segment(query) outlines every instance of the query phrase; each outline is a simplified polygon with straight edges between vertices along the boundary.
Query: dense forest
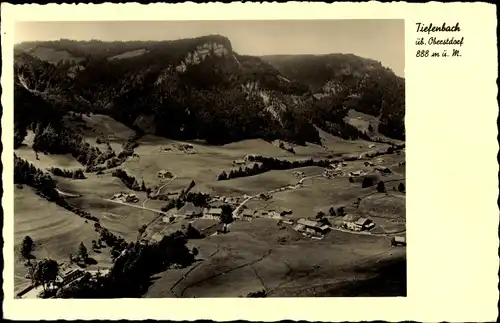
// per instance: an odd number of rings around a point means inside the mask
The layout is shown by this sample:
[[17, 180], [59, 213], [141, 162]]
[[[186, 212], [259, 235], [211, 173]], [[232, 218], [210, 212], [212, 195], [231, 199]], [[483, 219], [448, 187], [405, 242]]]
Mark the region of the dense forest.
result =
[[[393, 138], [404, 139], [404, 79], [398, 77], [377, 62], [351, 55], [252, 57], [235, 53], [228, 39], [217, 34], [191, 39], [156, 42], [113, 42], [64, 40], [47, 42], [33, 42], [17, 45], [15, 53], [15, 142], [17, 147], [26, 134], [26, 129], [35, 123], [41, 125], [37, 141], [37, 150], [49, 153], [59, 153], [62, 149], [80, 157], [90, 148], [78, 145], [78, 138], [55, 142], [48, 126], [62, 125], [54, 130], [59, 133], [65, 133], [60, 119], [69, 111], [107, 114], [137, 130], [177, 139], [203, 139], [212, 144], [222, 144], [243, 139], [260, 138], [267, 140], [282, 139], [299, 144], [307, 142], [320, 143], [319, 135], [314, 125], [345, 139], [369, 138], [367, 134], [348, 124], [344, 119], [351, 107], [380, 118], [379, 132]], [[322, 94], [320, 98], [312, 96], [318, 92]], [[95, 150], [94, 155], [104, 154]]]
[[329, 94], [325, 100], [335, 100], [335, 105], [339, 104], [380, 118], [379, 132], [389, 137], [404, 140], [405, 136], [404, 126], [405, 104], [405, 79], [398, 76], [391, 70], [381, 65], [381, 63], [370, 59], [362, 58], [352, 54], [329, 54], [327, 55], [282, 55], [266, 56], [262, 58], [278, 69], [284, 76], [309, 86], [310, 91], [314, 93]]

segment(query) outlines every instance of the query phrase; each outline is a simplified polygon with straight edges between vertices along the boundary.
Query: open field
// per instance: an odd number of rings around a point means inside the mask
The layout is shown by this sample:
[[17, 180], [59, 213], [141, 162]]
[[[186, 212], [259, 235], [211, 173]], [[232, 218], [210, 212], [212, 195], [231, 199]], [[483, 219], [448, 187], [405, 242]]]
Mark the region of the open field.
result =
[[[352, 269], [360, 270], [356, 275], [356, 279], [365, 279], [375, 276], [367, 269], [376, 262], [387, 258], [397, 260], [404, 256], [404, 250], [391, 248], [388, 237], [359, 236], [341, 232], [332, 232], [322, 241], [308, 240], [289, 228], [280, 231], [275, 220], [260, 219], [250, 222], [237, 222], [232, 225], [229, 233], [221, 236], [208, 237], [202, 240], [192, 240], [191, 244], [199, 249], [201, 264], [195, 263], [195, 267], [185, 278], [178, 282], [189, 269], [179, 269], [158, 275], [145, 297], [173, 297], [171, 287], [177, 297], [209, 297], [215, 295], [222, 297], [233, 297], [244, 296], [248, 293], [264, 289], [268, 291], [270, 296], [290, 296], [302, 288], [319, 284], [325, 284], [332, 288], [336, 284], [352, 279]], [[286, 238], [286, 243], [282, 244], [277, 243], [277, 236]], [[302, 295], [300, 296], [315, 296], [314, 294]]]
[[[322, 132], [323, 143], [330, 151], [313, 144], [295, 148], [296, 155], [261, 140], [247, 140], [222, 146], [210, 146], [197, 141], [183, 142], [147, 135], [140, 138], [135, 152], [138, 156], [118, 166], [156, 192], [162, 186], [161, 193], [177, 192], [186, 188], [192, 180], [196, 184], [192, 191], [224, 196], [254, 197], [245, 204], [252, 211], [266, 210], [291, 209], [293, 213], [285, 217], [294, 221], [300, 218], [313, 219], [319, 211], [327, 213], [330, 208], [343, 206], [349, 215], [369, 217], [376, 225], [371, 235], [339, 230], [338, 226], [343, 222], [342, 217], [328, 217], [333, 229], [320, 240], [314, 240], [301, 234], [288, 225], [280, 227], [275, 219], [255, 218], [251, 221], [237, 220], [230, 224], [228, 233], [213, 235], [219, 222], [215, 220], [178, 218], [171, 223], [162, 221], [165, 214], [160, 212], [166, 201], [148, 199], [146, 193], [129, 190], [121, 180], [111, 175], [114, 170], [107, 170], [102, 174], [88, 173], [83, 181], [53, 176], [59, 191], [78, 197], [67, 198], [68, 203], [99, 218], [101, 225], [128, 242], [137, 241], [139, 227], [147, 225], [143, 238], [151, 239], [185, 229], [189, 223], [202, 232], [208, 233], [204, 239], [189, 240], [189, 246], [199, 249], [198, 260], [192, 266], [182, 269], [170, 269], [155, 276], [145, 297], [237, 297], [265, 289], [268, 296], [324, 296], [366, 292], [366, 288], [347, 284], [381, 277], [388, 272], [381, 264], [386, 262], [390, 268], [399, 268], [395, 274], [400, 281], [401, 267], [405, 262], [405, 248], [391, 248], [391, 235], [405, 235], [405, 194], [397, 191], [398, 185], [405, 182], [404, 153], [384, 155], [370, 159], [373, 164], [389, 167], [393, 172], [378, 177], [386, 183], [387, 193], [378, 193], [375, 186], [362, 188], [361, 181], [349, 181], [348, 172], [360, 171], [373, 172], [374, 167], [365, 165], [365, 160], [347, 161], [342, 170], [345, 174], [330, 178], [322, 177], [324, 168], [314, 166], [287, 170], [275, 170], [256, 175], [217, 182], [216, 177], [221, 171], [235, 168], [232, 161], [244, 159], [249, 153], [286, 159], [326, 158], [333, 153], [358, 155], [369, 151], [387, 149], [388, 145], [360, 140], [346, 141]], [[15, 190], [15, 225], [16, 249], [25, 235], [30, 235], [37, 242], [36, 258], [49, 257], [59, 261], [67, 261], [70, 253], [75, 253], [81, 241], [90, 249], [91, 241], [98, 238], [92, 223], [37, 196], [30, 187]], [[99, 137], [107, 138], [117, 153], [121, 150], [121, 144], [136, 132], [107, 116], [82, 116], [88, 127], [85, 134], [87, 141], [94, 142]], [[66, 169], [83, 167], [70, 156], [51, 156], [40, 154], [38, 161], [30, 147], [32, 137], [28, 136], [25, 146], [15, 152], [41, 169], [55, 166]], [[114, 194], [122, 192], [135, 194], [139, 201], [135, 203], [123, 203], [108, 201]], [[92, 254], [101, 269], [112, 265], [107, 248], [100, 254]], [[25, 270], [21, 262], [16, 262], [16, 288], [22, 288], [27, 280], [22, 278]], [[191, 144], [193, 153], [173, 149], [165, 152], [162, 148], [181, 144]], [[176, 177], [171, 180], [157, 178], [159, 170], [168, 170]], [[258, 198], [259, 194], [271, 192], [271, 199], [266, 201]], [[300, 180], [295, 171], [303, 172], [304, 179], [300, 185], [295, 186]], [[378, 288], [381, 283], [370, 282], [370, 288]]]

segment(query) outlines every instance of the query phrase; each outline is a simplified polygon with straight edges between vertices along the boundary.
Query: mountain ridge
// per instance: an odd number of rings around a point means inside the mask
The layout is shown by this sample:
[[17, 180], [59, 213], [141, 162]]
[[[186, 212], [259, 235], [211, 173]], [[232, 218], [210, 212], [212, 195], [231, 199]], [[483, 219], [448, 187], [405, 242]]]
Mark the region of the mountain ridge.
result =
[[[16, 105], [27, 106], [23, 100], [39, 99], [65, 113], [69, 111], [107, 114], [126, 124], [142, 131], [176, 139], [204, 139], [211, 143], [218, 144], [250, 138], [262, 138], [267, 140], [282, 139], [300, 144], [320, 141], [314, 125], [318, 125], [335, 135], [348, 139], [370, 138], [370, 134], [361, 131], [344, 120], [349, 110], [361, 106], [360, 111], [381, 118], [381, 129], [391, 127], [400, 129], [391, 137], [404, 140], [404, 90], [403, 80], [377, 62], [350, 54], [308, 55], [275, 55], [259, 57], [239, 54], [234, 51], [229, 38], [219, 35], [208, 35], [189, 39], [155, 42], [142, 41], [132, 42], [75, 41], [67, 40], [16, 44], [15, 56]], [[388, 100], [385, 87], [397, 87], [396, 98], [402, 95], [403, 106], [387, 108], [395, 99]], [[37, 120], [22, 120], [22, 114], [17, 114], [16, 128], [22, 137], [23, 128]], [[384, 79], [386, 84], [378, 84], [376, 77]], [[40, 54], [39, 48], [50, 48]], [[309, 72], [312, 65], [315, 75]], [[363, 98], [354, 99], [357, 95]], [[374, 104], [379, 106], [370, 108]]]

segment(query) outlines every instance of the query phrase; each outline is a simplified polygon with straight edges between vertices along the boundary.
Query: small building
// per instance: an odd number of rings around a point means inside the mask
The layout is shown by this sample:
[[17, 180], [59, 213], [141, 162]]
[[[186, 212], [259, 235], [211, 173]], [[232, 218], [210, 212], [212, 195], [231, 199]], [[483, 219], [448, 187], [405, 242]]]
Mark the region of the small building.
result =
[[209, 210], [208, 208], [206, 214], [216, 216], [218, 216], [222, 215], [222, 208], [210, 208]]
[[290, 220], [283, 220], [283, 222], [284, 224], [293, 225], [294, 222]]
[[163, 222], [166, 223], [170, 223], [171, 221], [171, 217], [169, 216], [164, 216], [162, 219]]
[[84, 275], [84, 273], [82, 270], [76, 269], [75, 270], [71, 269], [68, 269], [59, 274], [59, 278], [60, 282], [63, 286], [68, 284]]
[[375, 144], [372, 144], [368, 145], [368, 148], [374, 148], [377, 146]]
[[371, 229], [374, 225], [373, 221], [369, 219], [362, 217], [355, 222], [355, 223], [360, 229], [361, 230], [366, 230]]
[[330, 226], [326, 225], [323, 225], [316, 229], [316, 231], [322, 234], [324, 234], [328, 232], [329, 230], [330, 232]]
[[319, 222], [315, 221], [307, 220], [302, 218], [297, 221], [298, 225], [303, 225], [305, 229], [306, 232], [311, 233], [319, 233], [323, 234], [329, 231], [330, 227], [327, 225], [321, 225]]
[[291, 209], [287, 208], [281, 208], [280, 211], [280, 215], [283, 216], [290, 215], [294, 212]]
[[113, 195], [112, 200], [115, 200], [128, 203], [137, 203], [139, 200], [137, 196], [135, 194], [131, 193], [126, 193], [120, 192], [122, 193], [117, 193]]
[[280, 215], [281, 214], [275, 211], [269, 211], [268, 214], [269, 217], [273, 219], [280, 219], [283, 217]]
[[168, 171], [164, 170], [161, 170], [157, 172], [157, 177], [161, 179], [170, 179], [174, 177], [172, 173]]
[[406, 246], [406, 239], [405, 237], [397, 236], [392, 238], [391, 243], [394, 246], [399, 246], [397, 245]]
[[374, 166], [374, 164], [373, 163], [369, 161], [365, 161], [364, 164], [366, 167], [370, 166]]

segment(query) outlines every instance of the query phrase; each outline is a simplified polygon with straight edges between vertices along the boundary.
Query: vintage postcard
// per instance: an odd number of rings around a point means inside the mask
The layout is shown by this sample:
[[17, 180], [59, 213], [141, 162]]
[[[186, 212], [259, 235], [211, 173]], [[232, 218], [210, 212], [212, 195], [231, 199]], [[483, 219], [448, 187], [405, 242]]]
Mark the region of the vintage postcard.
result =
[[487, 321], [496, 319], [498, 271], [497, 145], [497, 63], [495, 6], [486, 4], [418, 4], [373, 2], [328, 4], [246, 4], [70, 5], [2, 5], [2, 140], [4, 232], [4, 310], [8, 319], [159, 319], [366, 321]]

